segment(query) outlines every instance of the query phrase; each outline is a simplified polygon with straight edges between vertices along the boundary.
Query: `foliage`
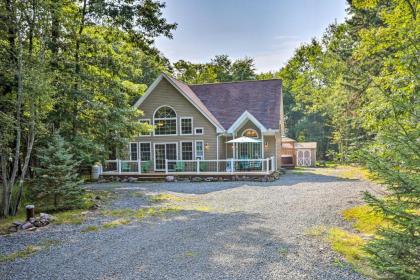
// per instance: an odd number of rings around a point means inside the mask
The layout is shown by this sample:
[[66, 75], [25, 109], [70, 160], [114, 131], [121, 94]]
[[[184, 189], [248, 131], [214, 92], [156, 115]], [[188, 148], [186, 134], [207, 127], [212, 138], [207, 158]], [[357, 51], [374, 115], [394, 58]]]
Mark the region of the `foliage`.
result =
[[226, 55], [217, 55], [208, 63], [193, 63], [183, 60], [174, 63], [175, 74], [177, 78], [189, 84], [213, 83], [218, 82], [225, 82], [247, 80], [252, 80], [256, 79], [255, 67], [253, 59], [247, 57], [233, 61]]
[[141, 112], [131, 107], [134, 100], [140, 96], [161, 71], [170, 71], [169, 61], [153, 46], [155, 37], [162, 36], [171, 37], [176, 24], [170, 23], [162, 16], [163, 3], [152, 0], [137, 1], [125, 0], [120, 1], [64, 0], [51, 1], [11, 0], [0, 3], [0, 95], [0, 176], [2, 180], [0, 216], [15, 215], [20, 205], [24, 182], [30, 167], [33, 150], [49, 144], [43, 142], [53, 130], [58, 130], [82, 166], [116, 155], [129, 138], [144, 128], [136, 121]]
[[49, 146], [38, 150], [39, 167], [34, 168], [36, 176], [31, 190], [34, 200], [40, 209], [45, 210], [56, 210], [80, 208], [83, 204], [83, 190], [80, 186], [81, 182], [76, 171], [77, 162], [73, 159], [73, 155], [69, 153], [69, 149], [65, 145], [63, 138], [56, 133], [52, 138]]

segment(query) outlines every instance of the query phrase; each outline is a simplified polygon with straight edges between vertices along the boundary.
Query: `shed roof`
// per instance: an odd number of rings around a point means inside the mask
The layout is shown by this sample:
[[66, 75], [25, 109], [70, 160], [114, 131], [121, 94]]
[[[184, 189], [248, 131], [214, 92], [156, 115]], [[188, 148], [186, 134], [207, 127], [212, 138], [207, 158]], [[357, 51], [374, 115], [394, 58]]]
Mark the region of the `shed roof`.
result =
[[300, 149], [316, 149], [317, 145], [317, 142], [300, 142], [295, 144], [295, 148]]

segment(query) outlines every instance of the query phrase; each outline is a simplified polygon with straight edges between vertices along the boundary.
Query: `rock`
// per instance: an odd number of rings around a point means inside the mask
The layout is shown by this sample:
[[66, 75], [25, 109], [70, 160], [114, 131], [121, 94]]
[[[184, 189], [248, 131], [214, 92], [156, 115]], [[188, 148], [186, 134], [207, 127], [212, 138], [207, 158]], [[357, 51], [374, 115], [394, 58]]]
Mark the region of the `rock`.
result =
[[49, 214], [44, 213], [40, 213], [40, 219], [42, 219], [49, 220], [50, 216]]
[[97, 200], [101, 200], [101, 198], [98, 194], [97, 196], [95, 196], [96, 201]]
[[128, 182], [132, 183], [137, 181], [137, 178], [133, 177], [129, 177], [128, 180]]
[[36, 227], [41, 227], [45, 225], [39, 220], [35, 220], [37, 221], [34, 221], [34, 223], [31, 223]]
[[193, 177], [191, 181], [194, 182], [201, 182], [204, 180], [200, 177]]
[[35, 226], [30, 222], [27, 222], [22, 225], [21, 226], [22, 229], [25, 230], [29, 229]]
[[17, 227], [21, 226], [22, 224], [22, 223], [18, 221], [14, 221], [12, 224]]
[[8, 230], [9, 233], [17, 232], [18, 230], [18, 226], [14, 225], [13, 225], [9, 227]]
[[35, 218], [29, 218], [29, 222], [33, 224], [36, 220]]
[[165, 179], [166, 182], [175, 182], [175, 177], [170, 175], [168, 176], [166, 176]]

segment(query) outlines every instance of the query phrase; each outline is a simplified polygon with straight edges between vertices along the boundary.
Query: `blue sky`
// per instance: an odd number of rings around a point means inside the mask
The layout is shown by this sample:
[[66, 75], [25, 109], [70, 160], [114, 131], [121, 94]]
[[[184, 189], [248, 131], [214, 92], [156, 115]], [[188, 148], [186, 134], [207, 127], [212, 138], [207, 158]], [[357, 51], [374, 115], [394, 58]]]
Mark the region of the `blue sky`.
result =
[[263, 72], [280, 69], [293, 54], [295, 48], [315, 37], [319, 38], [330, 23], [345, 21], [346, 0], [161, 0], [167, 4], [163, 13], [169, 22], [178, 22], [178, 27], [174, 34], [174, 39], [158, 38], [155, 44], [172, 63], [180, 59], [196, 62], [207, 62], [217, 54], [226, 54], [234, 59], [246, 56], [254, 58], [257, 72]]

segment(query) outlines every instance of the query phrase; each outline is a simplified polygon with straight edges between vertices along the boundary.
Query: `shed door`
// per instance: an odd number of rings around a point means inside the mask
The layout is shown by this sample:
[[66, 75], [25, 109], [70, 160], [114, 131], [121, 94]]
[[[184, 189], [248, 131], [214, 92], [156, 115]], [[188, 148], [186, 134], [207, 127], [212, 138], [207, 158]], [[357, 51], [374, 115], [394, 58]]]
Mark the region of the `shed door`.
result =
[[297, 165], [300, 166], [311, 166], [311, 151], [309, 150], [298, 150], [297, 153]]

